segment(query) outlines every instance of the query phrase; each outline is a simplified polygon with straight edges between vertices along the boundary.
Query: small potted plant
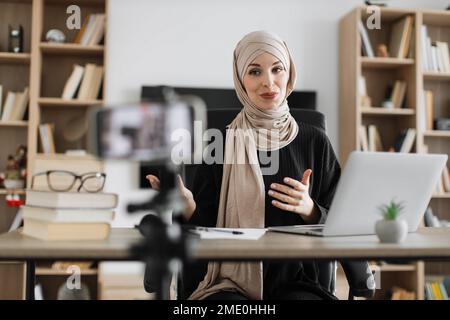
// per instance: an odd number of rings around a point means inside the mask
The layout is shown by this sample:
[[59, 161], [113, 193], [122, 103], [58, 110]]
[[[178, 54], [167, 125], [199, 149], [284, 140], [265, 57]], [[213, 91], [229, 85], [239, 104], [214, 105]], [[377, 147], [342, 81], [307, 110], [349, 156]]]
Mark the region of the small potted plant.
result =
[[379, 208], [383, 218], [377, 221], [375, 226], [375, 230], [381, 242], [388, 243], [399, 243], [405, 240], [408, 232], [408, 227], [407, 223], [404, 219], [400, 219], [399, 216], [403, 213], [404, 207], [402, 203], [394, 202], [396, 201], [392, 200], [388, 205], [383, 205]]

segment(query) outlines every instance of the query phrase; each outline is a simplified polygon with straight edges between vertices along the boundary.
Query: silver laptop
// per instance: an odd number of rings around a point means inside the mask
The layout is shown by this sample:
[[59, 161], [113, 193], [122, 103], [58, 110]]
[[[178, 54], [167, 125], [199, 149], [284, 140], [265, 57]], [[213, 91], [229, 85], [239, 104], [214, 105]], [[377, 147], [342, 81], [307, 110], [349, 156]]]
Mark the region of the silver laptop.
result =
[[320, 236], [335, 236], [375, 234], [375, 222], [381, 218], [379, 207], [384, 204], [388, 204], [392, 200], [403, 202], [404, 208], [402, 218], [407, 221], [409, 232], [415, 232], [418, 227], [437, 184], [447, 160], [447, 154], [420, 154], [354, 151], [350, 155], [339, 182], [325, 224], [321, 225], [305, 225], [270, 227], [270, 231], [284, 232]]

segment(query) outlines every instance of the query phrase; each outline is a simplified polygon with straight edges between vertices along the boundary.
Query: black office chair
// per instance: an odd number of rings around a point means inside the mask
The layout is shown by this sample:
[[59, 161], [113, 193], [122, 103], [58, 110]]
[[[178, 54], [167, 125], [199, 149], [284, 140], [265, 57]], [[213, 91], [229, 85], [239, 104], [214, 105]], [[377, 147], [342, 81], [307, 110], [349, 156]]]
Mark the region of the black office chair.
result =
[[[356, 297], [372, 298], [375, 292], [375, 282], [367, 261], [340, 261], [341, 265], [346, 275], [347, 280], [349, 284], [349, 299]], [[237, 108], [228, 108], [224, 109], [211, 109], [207, 111], [207, 128], [224, 129], [235, 117], [239, 113], [241, 109]], [[323, 288], [334, 294], [336, 290], [336, 275], [337, 265], [336, 261], [322, 261], [318, 262], [319, 274], [319, 281]], [[318, 111], [305, 109], [295, 109], [291, 108], [290, 112], [296, 121], [310, 124], [326, 132], [326, 123], [325, 116]], [[186, 187], [192, 190], [193, 182], [196, 171], [196, 165], [186, 165], [183, 169], [183, 174]]]

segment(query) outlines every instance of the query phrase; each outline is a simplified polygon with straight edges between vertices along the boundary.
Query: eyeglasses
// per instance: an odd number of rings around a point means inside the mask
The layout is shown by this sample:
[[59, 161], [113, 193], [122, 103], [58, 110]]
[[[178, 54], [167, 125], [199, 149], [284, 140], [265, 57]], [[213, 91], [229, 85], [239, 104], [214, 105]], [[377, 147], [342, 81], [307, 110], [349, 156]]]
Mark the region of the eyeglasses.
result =
[[33, 175], [31, 185], [31, 189], [33, 189], [35, 178], [39, 176], [46, 176], [47, 180], [48, 187], [53, 191], [63, 192], [70, 191], [74, 186], [77, 180], [80, 180], [80, 184], [77, 190], [79, 192], [83, 189], [88, 192], [94, 193], [102, 190], [104, 186], [106, 178], [106, 174], [98, 172], [91, 172], [80, 175], [78, 175], [70, 171], [60, 170], [51, 170], [43, 172]]

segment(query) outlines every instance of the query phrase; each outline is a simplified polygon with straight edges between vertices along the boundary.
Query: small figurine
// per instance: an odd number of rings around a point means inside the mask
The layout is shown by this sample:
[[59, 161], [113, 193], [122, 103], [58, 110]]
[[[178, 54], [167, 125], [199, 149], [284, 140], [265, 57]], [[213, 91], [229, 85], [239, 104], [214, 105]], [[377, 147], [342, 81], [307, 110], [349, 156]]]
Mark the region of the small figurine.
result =
[[21, 145], [17, 148], [16, 155], [8, 155], [8, 159], [6, 167], [4, 172], [0, 174], [0, 181], [6, 189], [23, 189], [25, 184], [26, 174], [26, 156], [27, 150], [25, 146]]
[[379, 57], [389, 57], [389, 55], [387, 47], [385, 44], [379, 44], [378, 46], [377, 44], [376, 56]]
[[64, 34], [61, 30], [55, 29], [50, 29], [46, 34], [46, 39], [48, 42], [57, 43], [64, 43], [66, 39], [66, 38]]

